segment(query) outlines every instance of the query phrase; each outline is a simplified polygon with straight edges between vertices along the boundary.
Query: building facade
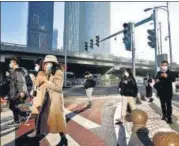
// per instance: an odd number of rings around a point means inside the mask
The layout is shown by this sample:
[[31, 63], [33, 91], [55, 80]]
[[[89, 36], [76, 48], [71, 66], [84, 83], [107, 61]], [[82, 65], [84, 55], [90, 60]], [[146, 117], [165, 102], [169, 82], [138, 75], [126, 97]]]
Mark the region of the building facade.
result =
[[[89, 46], [89, 42], [92, 38], [95, 45], [95, 36], [99, 35], [101, 39], [109, 35], [110, 35], [110, 23], [111, 19], [110, 17], [111, 13], [110, 6], [110, 2], [65, 2], [65, 12], [64, 33], [64, 49], [68, 49], [69, 51], [73, 51], [84, 52], [85, 50], [85, 41], [87, 41]], [[107, 53], [107, 54], [111, 53], [111, 50], [110, 41], [106, 41], [99, 46], [101, 47], [98, 47], [94, 45], [93, 49], [90, 49], [88, 46], [89, 51], [92, 51], [100, 53]]]
[[28, 18], [27, 37], [27, 45], [28, 47], [45, 48], [52, 49], [53, 30], [53, 25], [54, 7], [54, 2], [29, 2], [28, 9]]
[[53, 40], [52, 47], [53, 49], [57, 49], [58, 47], [58, 31], [59, 30], [55, 29], [53, 31]]
[[79, 8], [80, 2], [65, 2], [65, 8], [64, 12], [65, 10], [64, 25], [64, 41], [63, 45], [65, 49], [66, 48], [69, 51], [78, 51], [79, 49], [79, 19]]

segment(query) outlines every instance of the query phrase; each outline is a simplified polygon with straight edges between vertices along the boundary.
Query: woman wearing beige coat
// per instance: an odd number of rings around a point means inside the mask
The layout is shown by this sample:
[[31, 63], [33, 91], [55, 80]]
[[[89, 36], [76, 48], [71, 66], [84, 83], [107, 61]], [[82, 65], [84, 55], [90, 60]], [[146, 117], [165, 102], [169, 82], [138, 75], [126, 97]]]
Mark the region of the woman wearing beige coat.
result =
[[[63, 84], [64, 73], [59, 69], [57, 67], [58, 62], [56, 57], [51, 55], [47, 55], [44, 60], [43, 65], [43, 69], [44, 71], [39, 72], [35, 80], [35, 85], [37, 88], [37, 95], [34, 100], [34, 105], [32, 111], [32, 113], [36, 113], [37, 115], [39, 112], [39, 117], [37, 121], [38, 130], [38, 134], [46, 134], [51, 133], [55, 134], [56, 133], [60, 133], [61, 137], [61, 141], [58, 145], [62, 143], [67, 146], [67, 140], [65, 136], [67, 132], [66, 122], [64, 114], [64, 105], [63, 94], [62, 90]], [[49, 97], [48, 95], [46, 99], [46, 93], [48, 93]]]

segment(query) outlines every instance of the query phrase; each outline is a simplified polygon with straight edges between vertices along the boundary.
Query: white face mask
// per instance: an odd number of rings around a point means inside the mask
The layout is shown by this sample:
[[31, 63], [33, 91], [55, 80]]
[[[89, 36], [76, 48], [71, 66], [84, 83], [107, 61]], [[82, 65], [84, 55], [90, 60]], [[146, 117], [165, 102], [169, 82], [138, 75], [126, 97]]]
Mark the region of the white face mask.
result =
[[9, 72], [6, 72], [6, 73], [7, 78], [10, 74]]
[[35, 67], [35, 71], [37, 71], [38, 72], [40, 68], [40, 66], [36, 65]]
[[50, 72], [52, 70], [53, 64], [51, 63], [47, 63], [46, 68], [46, 72]]
[[9, 66], [12, 70], [13, 67], [13, 64], [11, 63], [10, 62]]
[[161, 70], [162, 72], [166, 72], [168, 70], [168, 66], [161, 66]]
[[129, 73], [128, 72], [124, 72], [124, 75], [127, 77], [129, 77]]

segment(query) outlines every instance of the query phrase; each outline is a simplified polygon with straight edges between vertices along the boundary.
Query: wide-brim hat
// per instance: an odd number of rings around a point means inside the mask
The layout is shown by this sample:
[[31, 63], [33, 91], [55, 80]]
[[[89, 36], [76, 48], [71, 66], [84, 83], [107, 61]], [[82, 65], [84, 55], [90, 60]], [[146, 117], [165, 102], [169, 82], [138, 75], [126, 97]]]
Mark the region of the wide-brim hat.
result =
[[44, 63], [48, 62], [52, 62], [58, 64], [58, 60], [57, 60], [56, 56], [52, 55], [49, 55], [45, 56], [45, 58], [43, 62]]

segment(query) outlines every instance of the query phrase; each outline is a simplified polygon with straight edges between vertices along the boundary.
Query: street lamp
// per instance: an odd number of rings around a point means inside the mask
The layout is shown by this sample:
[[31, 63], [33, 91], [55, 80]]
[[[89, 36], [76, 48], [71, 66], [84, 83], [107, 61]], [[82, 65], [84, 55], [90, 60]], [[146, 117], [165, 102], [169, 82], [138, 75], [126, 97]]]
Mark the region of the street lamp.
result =
[[172, 47], [171, 33], [170, 20], [169, 10], [168, 1], [166, 6], [159, 6], [151, 8], [147, 8], [143, 11], [146, 12], [152, 10], [161, 9], [167, 12], [167, 16], [168, 28], [168, 32], [169, 44], [170, 56], [171, 70], [173, 67], [173, 62]]

